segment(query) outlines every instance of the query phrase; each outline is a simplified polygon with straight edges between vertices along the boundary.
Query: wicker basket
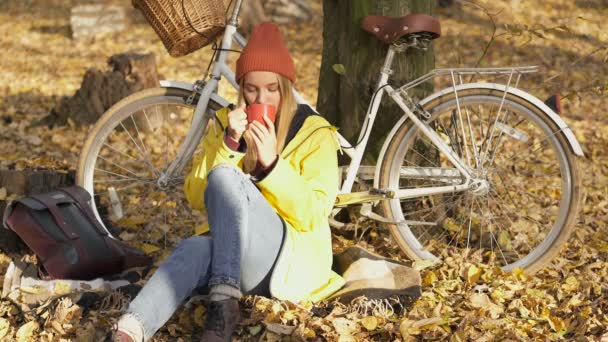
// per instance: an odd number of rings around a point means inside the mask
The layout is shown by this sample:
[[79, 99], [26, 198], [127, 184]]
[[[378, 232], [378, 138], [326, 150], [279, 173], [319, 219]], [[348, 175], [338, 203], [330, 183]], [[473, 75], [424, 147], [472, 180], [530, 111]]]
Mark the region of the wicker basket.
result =
[[[227, 7], [230, 0], [132, 0], [133, 6], [141, 10], [160, 38], [171, 56], [180, 57], [195, 51], [211, 43], [217, 36], [223, 32], [226, 22]], [[183, 15], [185, 10], [187, 17]]]

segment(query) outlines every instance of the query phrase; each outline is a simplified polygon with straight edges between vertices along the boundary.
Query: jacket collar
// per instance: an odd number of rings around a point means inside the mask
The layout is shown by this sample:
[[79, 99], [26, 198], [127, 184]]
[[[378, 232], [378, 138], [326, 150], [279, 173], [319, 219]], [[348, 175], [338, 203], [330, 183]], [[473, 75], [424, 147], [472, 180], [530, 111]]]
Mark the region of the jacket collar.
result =
[[320, 115], [314, 111], [310, 106], [303, 104], [299, 104], [296, 111], [295, 115], [291, 122], [284, 146], [287, 146], [293, 139], [297, 133], [303, 125], [305, 120], [310, 116], [315, 115]]

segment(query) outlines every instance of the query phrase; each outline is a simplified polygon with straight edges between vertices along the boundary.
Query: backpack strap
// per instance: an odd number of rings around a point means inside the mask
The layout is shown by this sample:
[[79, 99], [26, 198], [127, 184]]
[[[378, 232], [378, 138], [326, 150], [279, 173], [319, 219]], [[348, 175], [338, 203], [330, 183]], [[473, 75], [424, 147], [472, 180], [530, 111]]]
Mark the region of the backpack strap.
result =
[[89, 193], [84, 188], [77, 186], [63, 187], [59, 190], [65, 193], [73, 199], [81, 210], [86, 215], [89, 220], [95, 227], [100, 234], [104, 236], [109, 233], [97, 219], [92, 209], [90, 201], [91, 197]]
[[63, 215], [57, 206], [57, 201], [53, 198], [46, 194], [41, 194], [39, 195], [34, 195], [29, 197], [41, 203], [48, 209], [58, 225], [66, 235], [70, 239], [78, 239], [79, 237], [77, 233], [67, 224]]

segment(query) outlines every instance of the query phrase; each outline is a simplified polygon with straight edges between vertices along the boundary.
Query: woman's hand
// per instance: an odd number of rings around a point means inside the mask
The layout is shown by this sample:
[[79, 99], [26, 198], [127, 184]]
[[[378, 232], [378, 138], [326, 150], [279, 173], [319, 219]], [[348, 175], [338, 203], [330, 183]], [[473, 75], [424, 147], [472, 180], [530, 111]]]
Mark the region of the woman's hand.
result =
[[249, 126], [254, 144], [253, 148], [255, 148], [257, 153], [258, 162], [265, 168], [269, 167], [275, 160], [277, 156], [277, 144], [274, 123], [264, 115], [264, 119], [266, 126], [263, 125], [257, 121], [253, 121]]
[[244, 110], [245, 110], [245, 104], [242, 104], [241, 106], [235, 109], [228, 113], [227, 118], [228, 116], [228, 135], [233, 139], [238, 142], [241, 138], [247, 127], [248, 122], [247, 119], [247, 115]]

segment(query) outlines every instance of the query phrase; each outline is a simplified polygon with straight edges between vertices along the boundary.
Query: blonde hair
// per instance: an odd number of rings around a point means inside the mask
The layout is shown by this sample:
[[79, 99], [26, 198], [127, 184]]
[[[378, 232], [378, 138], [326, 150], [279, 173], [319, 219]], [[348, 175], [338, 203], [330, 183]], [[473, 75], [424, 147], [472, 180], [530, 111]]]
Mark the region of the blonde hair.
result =
[[[292, 82], [286, 77], [280, 74], [276, 74], [278, 78], [279, 88], [281, 98], [275, 121], [275, 129], [277, 141], [277, 154], [280, 154], [285, 145], [290, 125], [296, 113], [297, 105], [293, 92]], [[248, 173], [253, 171], [257, 163], [257, 154], [254, 148], [247, 148], [243, 161], [243, 172]], [[245, 76], [240, 81], [238, 101], [239, 106], [246, 101], [243, 93]], [[250, 132], [248, 130], [242, 135], [248, 147], [253, 146], [254, 142]]]

